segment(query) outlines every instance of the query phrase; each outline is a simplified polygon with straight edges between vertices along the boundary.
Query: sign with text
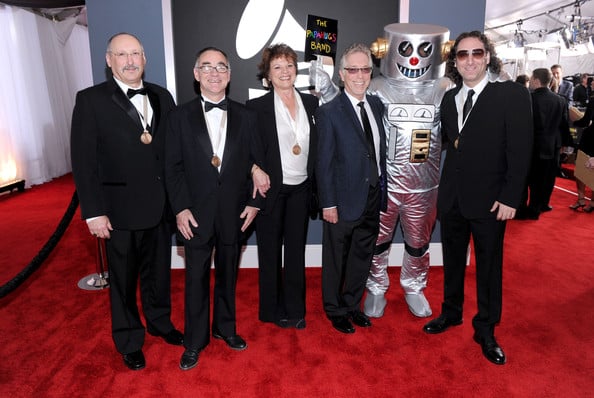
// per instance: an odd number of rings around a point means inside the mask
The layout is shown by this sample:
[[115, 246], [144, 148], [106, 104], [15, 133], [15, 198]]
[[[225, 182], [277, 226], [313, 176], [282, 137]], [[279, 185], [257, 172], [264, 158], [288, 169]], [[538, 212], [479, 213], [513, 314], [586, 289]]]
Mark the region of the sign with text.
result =
[[336, 20], [312, 15], [308, 15], [307, 24], [306, 35], [305, 56], [304, 60], [307, 61], [315, 60], [317, 55], [330, 57], [334, 62], [336, 58], [337, 46], [337, 31], [338, 21]]

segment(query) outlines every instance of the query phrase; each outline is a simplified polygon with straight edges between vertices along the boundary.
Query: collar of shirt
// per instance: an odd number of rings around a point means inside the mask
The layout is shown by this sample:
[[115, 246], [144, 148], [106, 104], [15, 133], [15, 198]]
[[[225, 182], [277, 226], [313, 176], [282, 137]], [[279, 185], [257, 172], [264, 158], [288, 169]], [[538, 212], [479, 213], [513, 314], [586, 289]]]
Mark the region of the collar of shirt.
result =
[[480, 94], [489, 82], [488, 75], [489, 74], [485, 74], [484, 78], [477, 84], [473, 87], [469, 87], [465, 84], [463, 84], [463, 86], [458, 95], [461, 95], [464, 102], [468, 92], [470, 89], [474, 90], [473, 103], [473, 105]]
[[144, 87], [142, 80], [141, 83], [139, 87], [132, 87], [126, 84], [115, 77], [113, 77], [115, 81], [120, 88], [124, 93], [125, 94], [127, 93], [128, 89], [139, 89], [143, 87]]
[[481, 81], [473, 87], [470, 87], [465, 84], [462, 85], [462, 87], [456, 95], [455, 98], [456, 106], [458, 114], [458, 125], [460, 131], [463, 125], [462, 114], [463, 107], [469, 90], [471, 89], [475, 91], [472, 99], [473, 107], [476, 102], [479, 96], [489, 82], [488, 72]]
[[358, 112], [355, 113], [359, 114], [360, 113], [358, 105], [358, 103], [362, 101], [365, 102], [365, 107], [368, 112], [371, 110], [369, 106], [369, 104], [367, 100], [367, 96], [365, 96], [361, 101], [350, 94], [345, 90], [344, 92], [352, 104], [353, 108]]
[[[151, 123], [153, 112], [148, 96], [136, 95], [129, 99], [134, 106], [138, 112], [141, 118], [142, 123], [145, 127]], [[113, 77], [116, 83], [125, 95], [129, 89], [139, 89], [145, 86], [142, 81], [140, 87], [132, 87], [126, 84], [119, 80], [115, 77]], [[147, 115], [144, 115], [144, 107], [143, 100], [145, 97], [147, 100]]]
[[[225, 100], [227, 96], [223, 96], [219, 101], [213, 101], [201, 95], [201, 103], [203, 111], [205, 111], [205, 101], [215, 104], [217, 104]], [[214, 111], [215, 112], [218, 114], [223, 112], [223, 110], [215, 107], [216, 108], [211, 109], [209, 113]]]

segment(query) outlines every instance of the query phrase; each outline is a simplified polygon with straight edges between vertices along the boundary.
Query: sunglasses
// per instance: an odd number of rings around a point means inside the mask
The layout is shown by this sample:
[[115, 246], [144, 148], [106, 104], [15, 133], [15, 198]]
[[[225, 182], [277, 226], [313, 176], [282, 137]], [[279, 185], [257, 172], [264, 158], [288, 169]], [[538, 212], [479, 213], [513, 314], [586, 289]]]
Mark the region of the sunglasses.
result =
[[479, 60], [484, 57], [486, 53], [484, 49], [474, 49], [470, 50], [460, 50], [456, 52], [456, 59], [462, 61], [468, 59], [471, 54], [475, 60]]
[[363, 67], [359, 68], [349, 67], [345, 67], [344, 70], [345, 70], [350, 74], [357, 74], [358, 72], [362, 72], [363, 74], [367, 74], [371, 73], [372, 69], [372, 67]]

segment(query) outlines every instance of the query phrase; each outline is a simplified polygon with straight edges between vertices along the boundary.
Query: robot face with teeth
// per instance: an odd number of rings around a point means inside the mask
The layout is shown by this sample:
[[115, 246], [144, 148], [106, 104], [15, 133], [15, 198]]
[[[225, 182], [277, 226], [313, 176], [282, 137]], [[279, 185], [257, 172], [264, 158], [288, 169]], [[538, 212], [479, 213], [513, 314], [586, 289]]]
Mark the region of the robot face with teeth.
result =
[[417, 81], [434, 80], [444, 75], [445, 69], [445, 64], [442, 59], [442, 47], [449, 38], [449, 30], [443, 26], [419, 24], [395, 23], [384, 26], [384, 34], [388, 47], [387, 52], [381, 61], [380, 70], [385, 77], [402, 80]]

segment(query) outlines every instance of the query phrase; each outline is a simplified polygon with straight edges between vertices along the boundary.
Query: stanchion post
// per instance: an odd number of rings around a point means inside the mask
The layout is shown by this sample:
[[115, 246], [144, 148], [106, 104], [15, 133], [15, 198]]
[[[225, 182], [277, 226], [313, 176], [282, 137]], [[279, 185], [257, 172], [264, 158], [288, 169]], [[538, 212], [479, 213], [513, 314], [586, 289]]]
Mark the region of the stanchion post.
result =
[[109, 282], [108, 263], [106, 255], [105, 243], [104, 239], [96, 238], [97, 242], [96, 267], [97, 272], [81, 279], [78, 283], [78, 287], [84, 290], [98, 290], [110, 287], [109, 286]]

